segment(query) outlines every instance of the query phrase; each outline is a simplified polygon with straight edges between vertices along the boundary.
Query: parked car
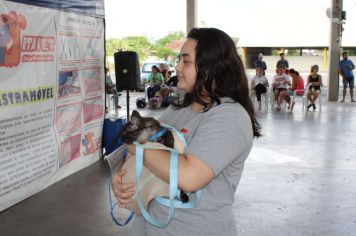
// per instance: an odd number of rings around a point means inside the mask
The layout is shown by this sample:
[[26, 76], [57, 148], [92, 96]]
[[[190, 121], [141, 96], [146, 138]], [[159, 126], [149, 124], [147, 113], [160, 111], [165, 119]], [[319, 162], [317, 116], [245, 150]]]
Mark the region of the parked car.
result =
[[173, 77], [174, 74], [175, 76], [175, 68], [172, 63], [164, 61], [155, 61], [153, 62], [145, 62], [142, 67], [141, 71], [141, 75], [140, 90], [143, 91], [144, 91], [145, 87], [145, 85], [147, 82], [148, 77], [151, 72], [151, 67], [154, 65], [156, 65], [158, 68], [160, 64], [165, 64], [167, 68], [171, 71]]

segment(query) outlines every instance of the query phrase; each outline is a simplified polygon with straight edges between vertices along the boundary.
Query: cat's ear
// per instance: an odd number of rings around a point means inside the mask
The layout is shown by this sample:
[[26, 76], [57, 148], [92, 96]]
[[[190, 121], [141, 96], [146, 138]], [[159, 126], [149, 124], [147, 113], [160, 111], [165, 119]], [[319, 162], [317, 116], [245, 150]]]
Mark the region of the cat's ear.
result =
[[137, 129], [138, 128], [140, 123], [140, 119], [139, 118], [135, 116], [131, 116], [130, 124], [131, 123], [132, 124], [132, 128]]
[[138, 111], [134, 110], [132, 112], [131, 118], [134, 117], [141, 118], [141, 117]]
[[139, 112], [138, 112], [135, 110], [133, 110], [130, 121], [132, 125], [136, 128], [138, 128], [140, 123], [141, 116], [140, 116]]

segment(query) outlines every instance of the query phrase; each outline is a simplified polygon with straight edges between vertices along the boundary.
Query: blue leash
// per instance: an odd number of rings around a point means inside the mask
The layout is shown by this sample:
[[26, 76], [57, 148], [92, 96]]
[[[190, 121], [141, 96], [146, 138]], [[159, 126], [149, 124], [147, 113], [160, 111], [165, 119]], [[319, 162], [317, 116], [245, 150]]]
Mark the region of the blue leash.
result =
[[112, 197], [112, 193], [111, 186], [112, 178], [110, 178], [109, 185], [109, 202], [110, 206], [109, 211], [112, 219], [116, 224], [120, 226], [124, 226], [128, 224], [134, 217], [134, 212], [131, 212], [127, 219], [123, 222], [125, 223], [120, 223], [118, 219], [116, 217], [114, 213], [114, 208], [118, 206], [118, 203], [113, 204]]
[[163, 127], [159, 130], [159, 131], [152, 135], [148, 137], [148, 139], [150, 142], [154, 142], [155, 141], [162, 136], [168, 131], [167, 128]]
[[[155, 226], [160, 228], [164, 228], [170, 223], [173, 218], [174, 210], [174, 206], [173, 202], [177, 194], [178, 190], [178, 183], [177, 179], [178, 171], [178, 154], [175, 150], [171, 152], [170, 163], [170, 179], [169, 190], [170, 188], [169, 195], [169, 211], [167, 219], [165, 222], [161, 222], [150, 215], [143, 205], [141, 201], [140, 194], [137, 194], [136, 199], [141, 212], [144, 218], [150, 223]], [[136, 190], [138, 193], [139, 185], [139, 180], [142, 172], [143, 166], [143, 156], [144, 148], [138, 144], [136, 147]]]

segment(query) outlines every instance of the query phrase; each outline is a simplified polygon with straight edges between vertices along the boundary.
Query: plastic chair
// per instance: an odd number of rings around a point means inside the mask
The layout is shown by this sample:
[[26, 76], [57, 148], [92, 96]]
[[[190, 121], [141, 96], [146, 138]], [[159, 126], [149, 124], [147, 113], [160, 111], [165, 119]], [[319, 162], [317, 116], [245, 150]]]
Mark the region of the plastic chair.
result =
[[[266, 87], [267, 90], [266, 93], [262, 93], [261, 96], [261, 101], [263, 98], [264, 102], [264, 103], [266, 111], [268, 111], [268, 102], [269, 98], [268, 100], [269, 94], [269, 87]], [[250, 89], [250, 98], [252, 103], [254, 104], [254, 103], [256, 99], [256, 94], [254, 89]], [[262, 104], [262, 101], [261, 102]]]
[[[290, 95], [291, 97], [291, 104], [295, 103], [295, 98], [302, 98], [302, 111], [304, 111], [304, 107], [306, 107], [307, 97], [307, 95], [308, 87], [304, 88], [306, 89], [300, 90], [294, 90], [292, 95]], [[302, 91], [302, 95], [301, 93]]]
[[[322, 106], [322, 96], [324, 92], [325, 89], [324, 89], [322, 85], [318, 91], [318, 97], [315, 101], [319, 103], [319, 112], [321, 112]], [[303, 107], [305, 106], [305, 110], [307, 110], [308, 102], [309, 101], [307, 97], [307, 96], [309, 89], [310, 85], [307, 85], [306, 89], [305, 87], [305, 93], [303, 97], [303, 103], [305, 100], [305, 104], [304, 102]]]

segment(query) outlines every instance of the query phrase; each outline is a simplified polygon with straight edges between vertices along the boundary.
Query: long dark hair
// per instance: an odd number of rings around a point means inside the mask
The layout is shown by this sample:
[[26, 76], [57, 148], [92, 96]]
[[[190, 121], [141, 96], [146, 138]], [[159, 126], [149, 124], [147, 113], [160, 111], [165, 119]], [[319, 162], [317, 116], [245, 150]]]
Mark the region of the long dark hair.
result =
[[[197, 76], [195, 85], [191, 93], [186, 93], [182, 105], [176, 105], [177, 108], [182, 107], [186, 107], [196, 102], [204, 106], [205, 111], [209, 110], [213, 104], [221, 104], [220, 97], [228, 97], [241, 104], [248, 113], [252, 122], [253, 132], [255, 137], [261, 136], [260, 131], [261, 127], [256, 118], [253, 106], [249, 96], [248, 81], [242, 61], [237, 53], [234, 41], [223, 31], [213, 28], [193, 28], [188, 35], [188, 39], [193, 39], [197, 41], [195, 61], [195, 65], [197, 70]], [[208, 96], [210, 101], [206, 101], [205, 96]]]

